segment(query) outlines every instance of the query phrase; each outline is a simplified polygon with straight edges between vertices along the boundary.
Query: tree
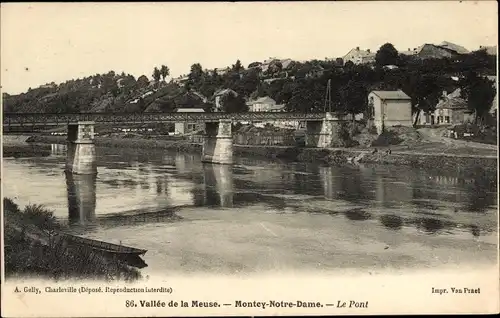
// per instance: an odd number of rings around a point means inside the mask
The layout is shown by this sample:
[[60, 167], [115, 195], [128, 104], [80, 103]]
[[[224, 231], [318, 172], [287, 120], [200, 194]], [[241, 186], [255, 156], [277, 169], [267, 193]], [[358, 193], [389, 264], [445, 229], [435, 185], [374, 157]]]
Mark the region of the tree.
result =
[[232, 71], [237, 72], [235, 73], [239, 73], [244, 69], [239, 59], [238, 59], [234, 65], [232, 67]]
[[248, 105], [246, 105], [246, 103], [244, 99], [241, 95], [229, 94], [225, 94], [227, 95], [223, 96], [221, 102], [223, 111], [228, 113], [247, 112], [248, 110]]
[[149, 84], [149, 80], [145, 75], [141, 75], [137, 80], [137, 85], [139, 89], [147, 87]]
[[397, 65], [398, 61], [399, 54], [398, 52], [391, 43], [387, 43], [383, 45], [382, 45], [378, 51], [377, 52], [375, 57], [376, 65], [378, 66], [393, 65]]
[[484, 77], [479, 76], [474, 72], [468, 72], [460, 83], [461, 91], [461, 96], [466, 100], [469, 109], [475, 112], [475, 118], [476, 122], [483, 123], [485, 118], [491, 108], [496, 92], [492, 81]]
[[201, 64], [197, 63], [196, 63], [191, 66], [189, 75], [188, 76], [188, 86], [189, 88], [200, 89], [198, 88], [202, 85], [203, 77], [204, 73]]
[[340, 106], [338, 110], [346, 112], [353, 115], [354, 119], [354, 115], [365, 112], [367, 109], [367, 99], [368, 93], [366, 88], [361, 81], [350, 80], [349, 82], [340, 89]]
[[161, 72], [156, 66], [153, 71], [153, 72], [152, 76], [155, 81], [158, 82], [159, 82], [159, 81], [161, 77]]
[[168, 67], [169, 66], [163, 65], [162, 64], [160, 71], [161, 75], [163, 79], [164, 82], [165, 80], [165, 78], [170, 75], [170, 71]]
[[431, 74], [422, 75], [416, 74], [409, 78], [406, 85], [403, 89], [412, 99], [412, 113], [415, 113], [414, 127], [417, 123], [421, 112], [427, 113], [435, 110], [437, 104], [444, 88], [439, 85], [439, 80], [438, 76]]

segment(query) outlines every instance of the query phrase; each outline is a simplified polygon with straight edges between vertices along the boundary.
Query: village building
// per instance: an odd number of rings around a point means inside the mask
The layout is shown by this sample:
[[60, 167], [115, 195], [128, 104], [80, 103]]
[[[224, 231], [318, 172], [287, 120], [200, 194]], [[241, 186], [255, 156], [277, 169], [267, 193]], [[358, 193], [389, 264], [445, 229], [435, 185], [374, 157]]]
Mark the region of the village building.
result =
[[[174, 133], [176, 135], [183, 135], [188, 134], [199, 131], [204, 129], [204, 123], [200, 122], [197, 122], [184, 121], [180, 122], [176, 122], [175, 124]], [[200, 113], [205, 112], [203, 108], [179, 108], [175, 111], [178, 112], [185, 112]]]
[[467, 108], [467, 103], [460, 95], [461, 89], [456, 89], [456, 90], [448, 94], [445, 90], [441, 99], [436, 106], [435, 110], [432, 112], [420, 114], [417, 123], [419, 125], [457, 125], [466, 123], [472, 121], [474, 118], [474, 113]]
[[363, 50], [358, 47], [352, 49], [342, 58], [344, 64], [350, 61], [355, 64], [367, 64], [374, 63], [375, 61], [375, 57], [376, 53], [370, 51], [370, 49], [364, 50]]
[[212, 98], [213, 98], [215, 105], [215, 111], [218, 112], [222, 111], [222, 99], [229, 94], [231, 94], [234, 96], [238, 96], [238, 93], [231, 89], [225, 88], [227, 89], [220, 89], [215, 92]]
[[397, 126], [412, 126], [411, 98], [402, 91], [398, 90], [396, 91], [373, 91], [368, 94], [369, 108], [369, 114], [373, 121], [379, 135], [386, 127]]
[[266, 97], [261, 97], [254, 100], [246, 103], [248, 105], [250, 113], [251, 112], [276, 112], [283, 111], [284, 109], [284, 105], [277, 105], [275, 100], [268, 96], [264, 96]]

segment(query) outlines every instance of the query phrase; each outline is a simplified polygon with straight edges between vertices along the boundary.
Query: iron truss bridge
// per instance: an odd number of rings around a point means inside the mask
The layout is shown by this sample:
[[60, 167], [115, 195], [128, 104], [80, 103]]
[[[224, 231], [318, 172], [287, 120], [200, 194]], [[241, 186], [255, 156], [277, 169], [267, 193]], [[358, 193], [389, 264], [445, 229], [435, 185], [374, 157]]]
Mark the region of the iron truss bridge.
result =
[[81, 121], [92, 121], [96, 123], [115, 124], [148, 124], [172, 122], [217, 122], [220, 120], [230, 120], [235, 122], [262, 121], [313, 121], [322, 120], [327, 115], [323, 113], [268, 112], [225, 113], [200, 113], [179, 112], [175, 113], [77, 113], [69, 114], [47, 113], [3, 113], [3, 128], [16, 127], [51, 126], [58, 126]]

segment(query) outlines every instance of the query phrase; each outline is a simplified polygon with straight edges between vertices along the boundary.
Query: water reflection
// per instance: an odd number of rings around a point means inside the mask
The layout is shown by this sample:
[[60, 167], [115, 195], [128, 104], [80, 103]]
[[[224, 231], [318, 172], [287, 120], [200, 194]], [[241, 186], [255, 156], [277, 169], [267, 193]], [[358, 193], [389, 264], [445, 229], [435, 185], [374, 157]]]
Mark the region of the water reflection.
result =
[[96, 215], [95, 216], [96, 204], [96, 175], [79, 175], [70, 173], [66, 173], [67, 194], [68, 202], [68, 220], [70, 225], [86, 225], [95, 221]]
[[66, 145], [58, 144], [51, 144], [51, 156], [59, 156], [66, 155], [66, 151], [67, 151]]
[[204, 205], [209, 206], [233, 207], [233, 198], [234, 190], [232, 166], [228, 165], [210, 164], [203, 164], [204, 186], [205, 192], [204, 201]]

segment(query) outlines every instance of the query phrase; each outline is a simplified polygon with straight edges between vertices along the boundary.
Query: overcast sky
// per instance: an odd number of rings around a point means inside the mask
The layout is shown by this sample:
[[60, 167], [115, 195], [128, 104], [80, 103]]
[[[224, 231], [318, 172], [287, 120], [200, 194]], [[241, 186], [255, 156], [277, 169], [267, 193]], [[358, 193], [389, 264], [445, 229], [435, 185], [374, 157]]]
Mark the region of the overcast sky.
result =
[[169, 65], [172, 77], [187, 73], [191, 64], [198, 62], [205, 68], [225, 67], [240, 59], [244, 65], [271, 57], [286, 58], [301, 60], [330, 57], [340, 57], [356, 46], [377, 50], [383, 43], [392, 42], [398, 50], [416, 47], [424, 43], [438, 43], [445, 40], [464, 46], [471, 51], [482, 45], [497, 45], [497, 5], [495, 1], [461, 2], [447, 2], [370, 2], [216, 3], [109, 3], [105, 4], [87, 3], [10, 3], [1, 5], [1, 83], [3, 92], [18, 93], [52, 81], [58, 83], [112, 70], [118, 73], [124, 71], [137, 77], [143, 74], [151, 78], [153, 68], [162, 64]]

